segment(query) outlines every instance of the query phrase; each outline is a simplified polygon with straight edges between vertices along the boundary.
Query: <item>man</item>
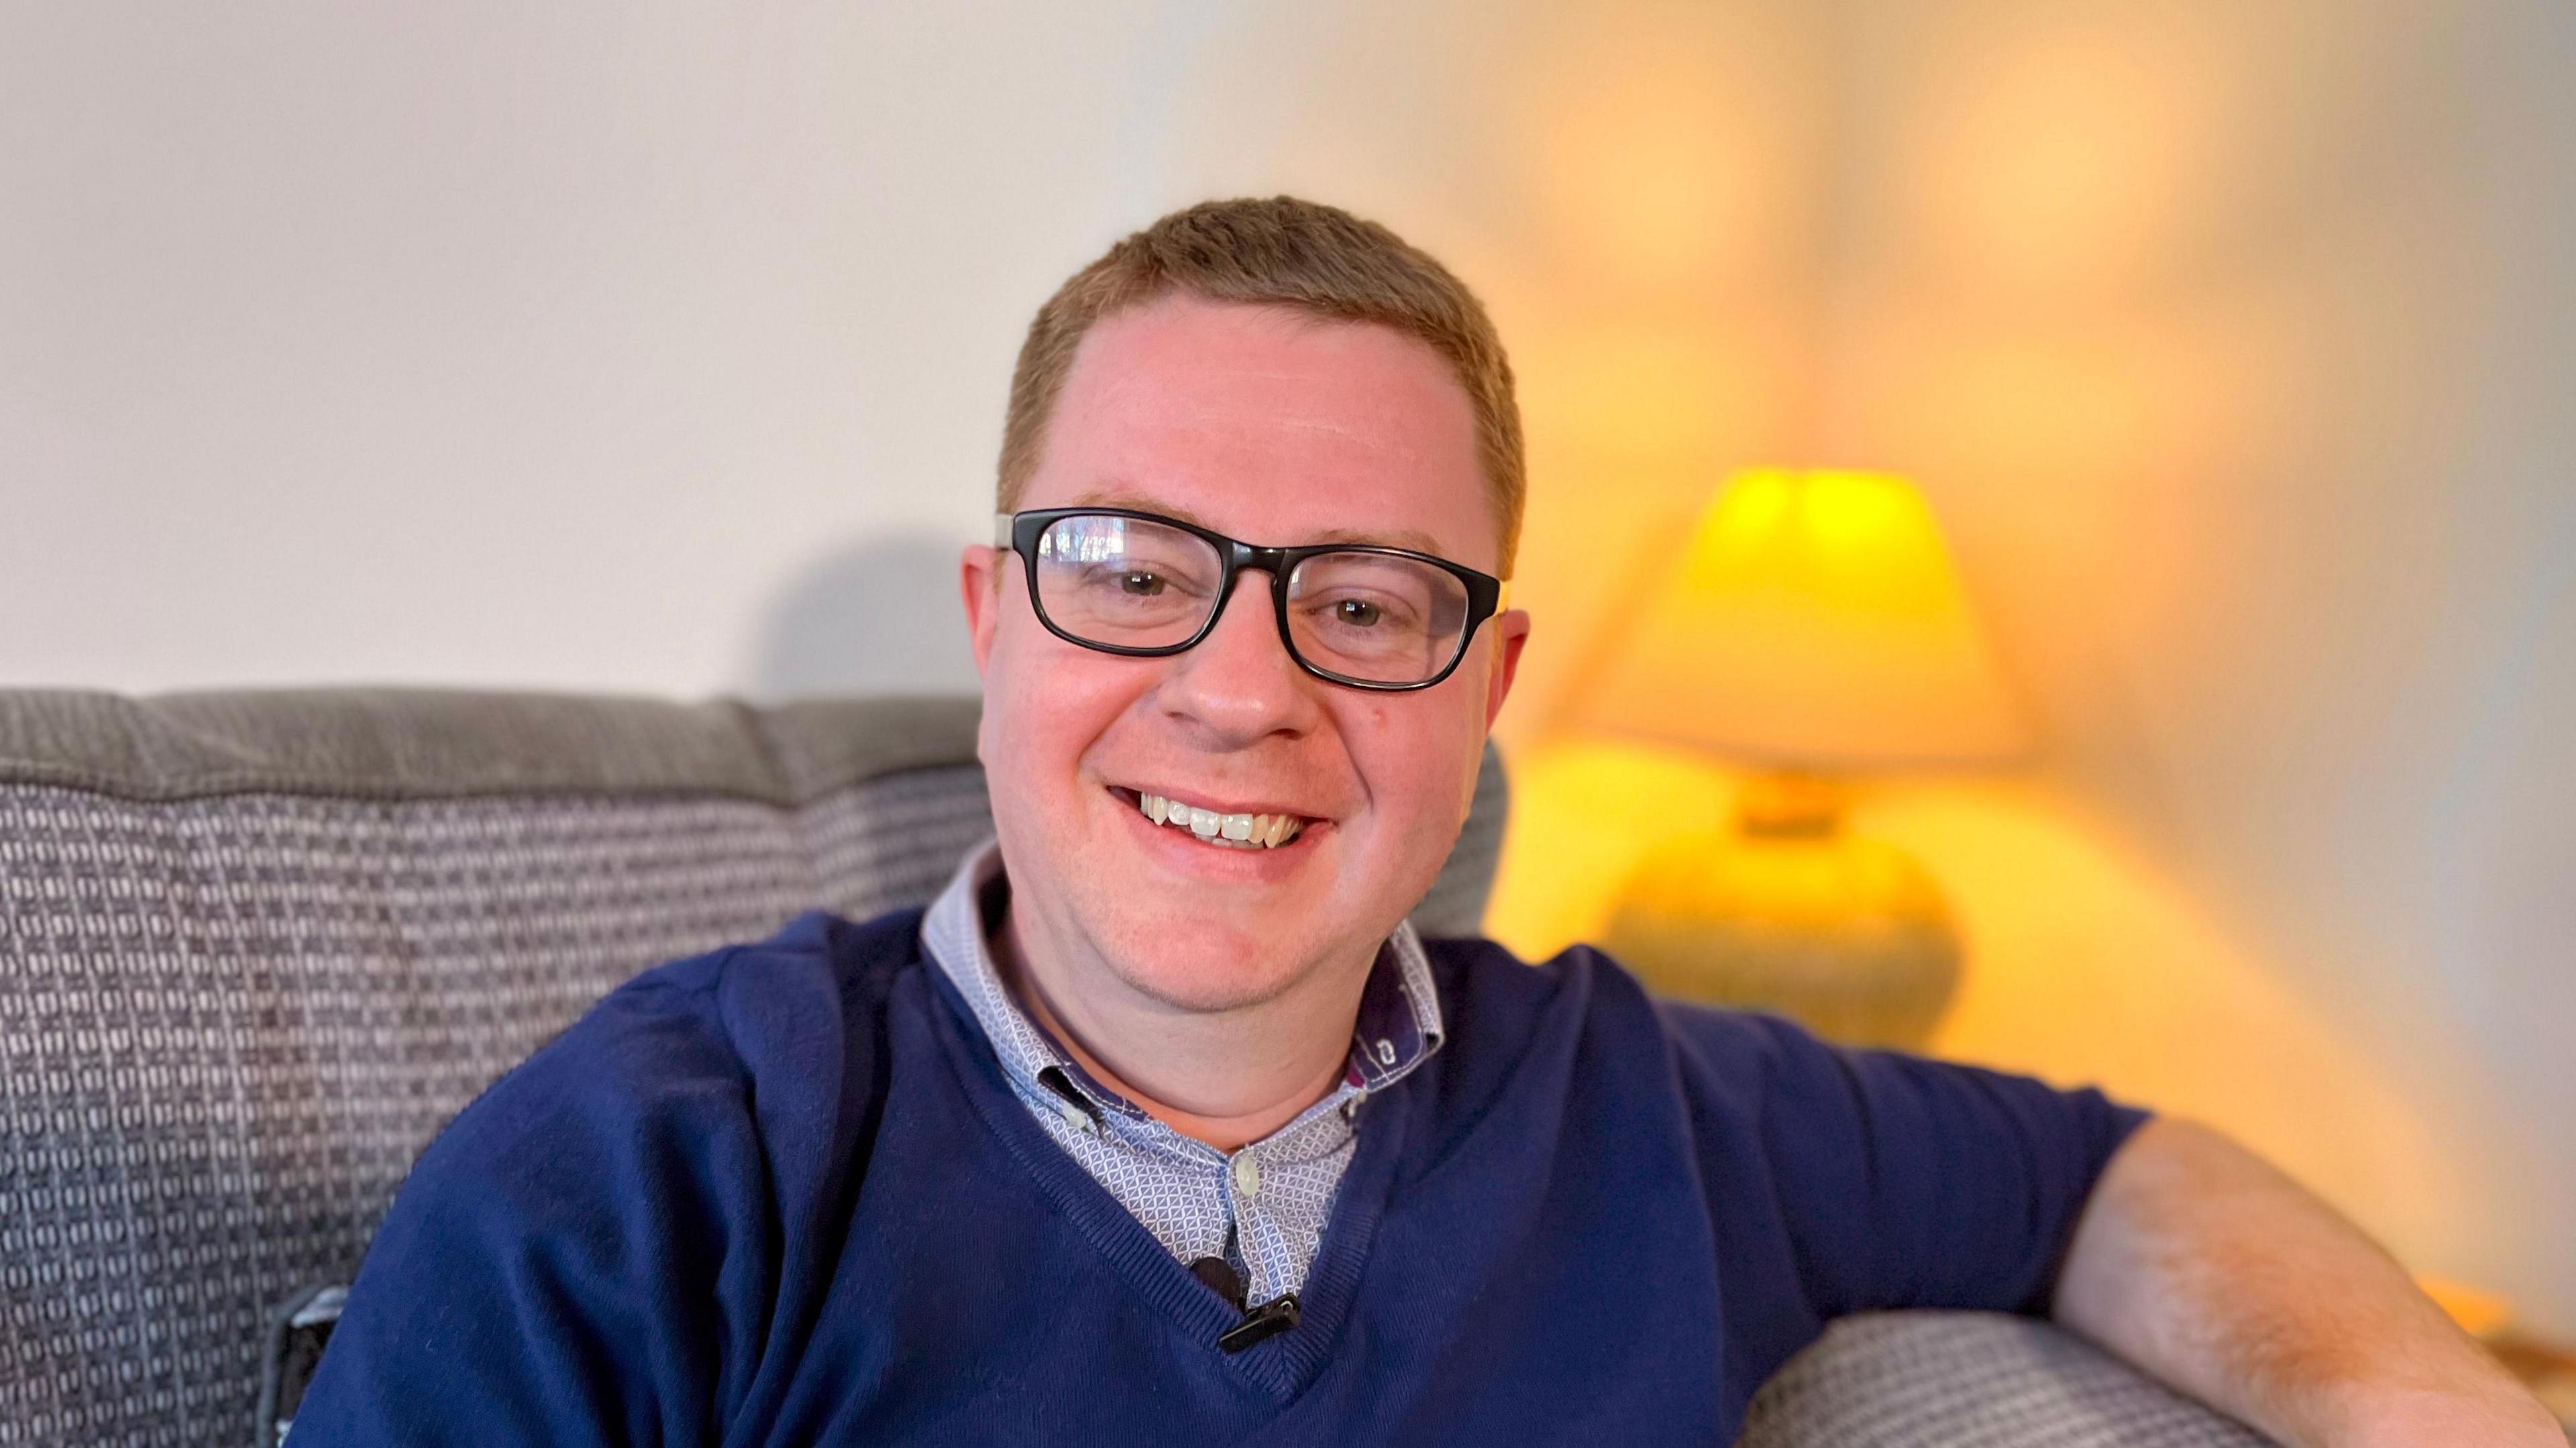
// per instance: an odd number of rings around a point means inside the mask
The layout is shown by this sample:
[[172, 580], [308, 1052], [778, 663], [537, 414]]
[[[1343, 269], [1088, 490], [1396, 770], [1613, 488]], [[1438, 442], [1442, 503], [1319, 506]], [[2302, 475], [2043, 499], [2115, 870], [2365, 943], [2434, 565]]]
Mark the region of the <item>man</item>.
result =
[[1508, 692], [1529, 621], [1501, 604], [1522, 508], [1520, 436], [1504, 354], [1473, 296], [1430, 258], [1338, 210], [1286, 199], [1193, 207], [1121, 243], [1040, 310], [1012, 383], [995, 545], [967, 551], [962, 588], [986, 695], [981, 738], [998, 833], [929, 910], [860, 925], [808, 916], [769, 942], [663, 968], [622, 989], [467, 1111], [424, 1157], [371, 1252], [294, 1439], [401, 1443], [1728, 1442], [1755, 1387], [1838, 1313], [1906, 1305], [2045, 1311], [2178, 1386], [2293, 1443], [2552, 1443], [2555, 1428], [2376, 1251], [2323, 1207], [2211, 1133], [2009, 1077], [1821, 1045], [1779, 1021], [1658, 1003], [1588, 950], [1530, 968], [1485, 942], [1420, 942], [1404, 924], [1460, 831], [1485, 733]]

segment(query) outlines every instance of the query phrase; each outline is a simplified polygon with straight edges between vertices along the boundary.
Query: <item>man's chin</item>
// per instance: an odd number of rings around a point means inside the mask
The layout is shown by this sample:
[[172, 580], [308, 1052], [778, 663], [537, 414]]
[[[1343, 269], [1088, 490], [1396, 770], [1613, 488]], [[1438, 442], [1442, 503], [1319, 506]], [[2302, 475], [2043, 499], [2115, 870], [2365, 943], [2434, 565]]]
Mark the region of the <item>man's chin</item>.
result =
[[1311, 975], [1317, 962], [1281, 951], [1278, 941], [1259, 948], [1236, 942], [1177, 948], [1172, 942], [1135, 941], [1104, 952], [1108, 966], [1132, 990], [1171, 1009], [1198, 1014], [1215, 1014], [1255, 1008], [1278, 998]]

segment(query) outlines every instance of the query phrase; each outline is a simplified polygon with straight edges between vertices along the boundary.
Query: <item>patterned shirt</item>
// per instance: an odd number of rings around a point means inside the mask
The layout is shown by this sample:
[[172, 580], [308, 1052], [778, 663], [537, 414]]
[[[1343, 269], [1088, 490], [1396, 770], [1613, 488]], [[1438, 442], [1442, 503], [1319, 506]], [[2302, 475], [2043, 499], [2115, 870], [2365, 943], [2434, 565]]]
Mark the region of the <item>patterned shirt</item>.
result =
[[1177, 1132], [1097, 1081], [1017, 1005], [992, 962], [985, 933], [986, 901], [1005, 889], [998, 847], [989, 842], [971, 853], [923, 919], [922, 943], [962, 996], [999, 1059], [1011, 1087], [1053, 1139], [1185, 1265], [1210, 1256], [1227, 1261], [1242, 1277], [1247, 1302], [1257, 1306], [1299, 1289], [1315, 1256], [1336, 1189], [1355, 1148], [1358, 1116], [1367, 1097], [1414, 1070], [1442, 1041], [1441, 1014], [1427, 959], [1409, 923], [1400, 925], [1380, 950], [1364, 987], [1348, 1067], [1338, 1087], [1278, 1130], [1229, 1154]]

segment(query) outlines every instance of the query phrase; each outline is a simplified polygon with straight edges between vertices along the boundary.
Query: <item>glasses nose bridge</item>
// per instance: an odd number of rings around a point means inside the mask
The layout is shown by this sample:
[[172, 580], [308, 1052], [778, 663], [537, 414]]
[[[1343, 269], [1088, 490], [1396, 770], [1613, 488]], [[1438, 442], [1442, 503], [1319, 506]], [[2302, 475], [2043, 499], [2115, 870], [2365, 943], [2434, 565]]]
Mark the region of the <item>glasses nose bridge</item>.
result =
[[1249, 569], [1256, 569], [1270, 573], [1275, 582], [1282, 580], [1290, 565], [1290, 550], [1284, 547], [1265, 547], [1228, 540], [1227, 547], [1232, 571], [1237, 574]]
[[[1246, 571], [1260, 570], [1270, 575], [1268, 591], [1275, 597], [1284, 595], [1288, 573], [1293, 566], [1290, 549], [1247, 544], [1234, 539], [1223, 539], [1220, 546], [1225, 556], [1225, 579], [1205, 629], [1211, 633], [1222, 620]], [[1294, 657], [1295, 651], [1283, 628], [1280, 633], [1280, 643]]]
[[1291, 566], [1286, 548], [1257, 546], [1226, 538], [1221, 545], [1226, 564], [1223, 582], [1194, 648], [1206, 642], [1225, 621], [1247, 572], [1258, 570], [1270, 574], [1264, 597], [1258, 599], [1264, 618], [1271, 621], [1278, 644], [1293, 661], [1302, 665], [1284, 628], [1275, 624], [1275, 608], [1266, 606], [1286, 588], [1286, 576]]

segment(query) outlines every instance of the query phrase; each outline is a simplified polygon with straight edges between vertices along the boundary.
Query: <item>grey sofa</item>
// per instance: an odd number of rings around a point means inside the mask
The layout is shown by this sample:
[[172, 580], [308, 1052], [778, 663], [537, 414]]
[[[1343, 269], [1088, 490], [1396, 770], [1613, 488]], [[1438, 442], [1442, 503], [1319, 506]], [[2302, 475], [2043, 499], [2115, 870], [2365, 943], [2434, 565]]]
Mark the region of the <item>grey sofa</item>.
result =
[[[927, 899], [990, 820], [973, 748], [973, 700], [824, 700], [775, 708], [549, 696], [357, 691], [121, 698], [84, 692], [0, 692], [0, 1443], [239, 1447], [253, 1438], [271, 1312], [302, 1287], [345, 1280], [416, 1153], [465, 1101], [626, 976], [662, 960], [767, 932], [816, 905], [861, 918]], [[1843, 1323], [1763, 1392], [1745, 1444], [2221, 1445], [2262, 1441], [2181, 1401], [2046, 1325], [1994, 1317], [1905, 1314]], [[1505, 805], [1503, 772], [1490, 754], [1469, 828], [1417, 919], [1431, 934], [1475, 931], [1493, 875]]]

